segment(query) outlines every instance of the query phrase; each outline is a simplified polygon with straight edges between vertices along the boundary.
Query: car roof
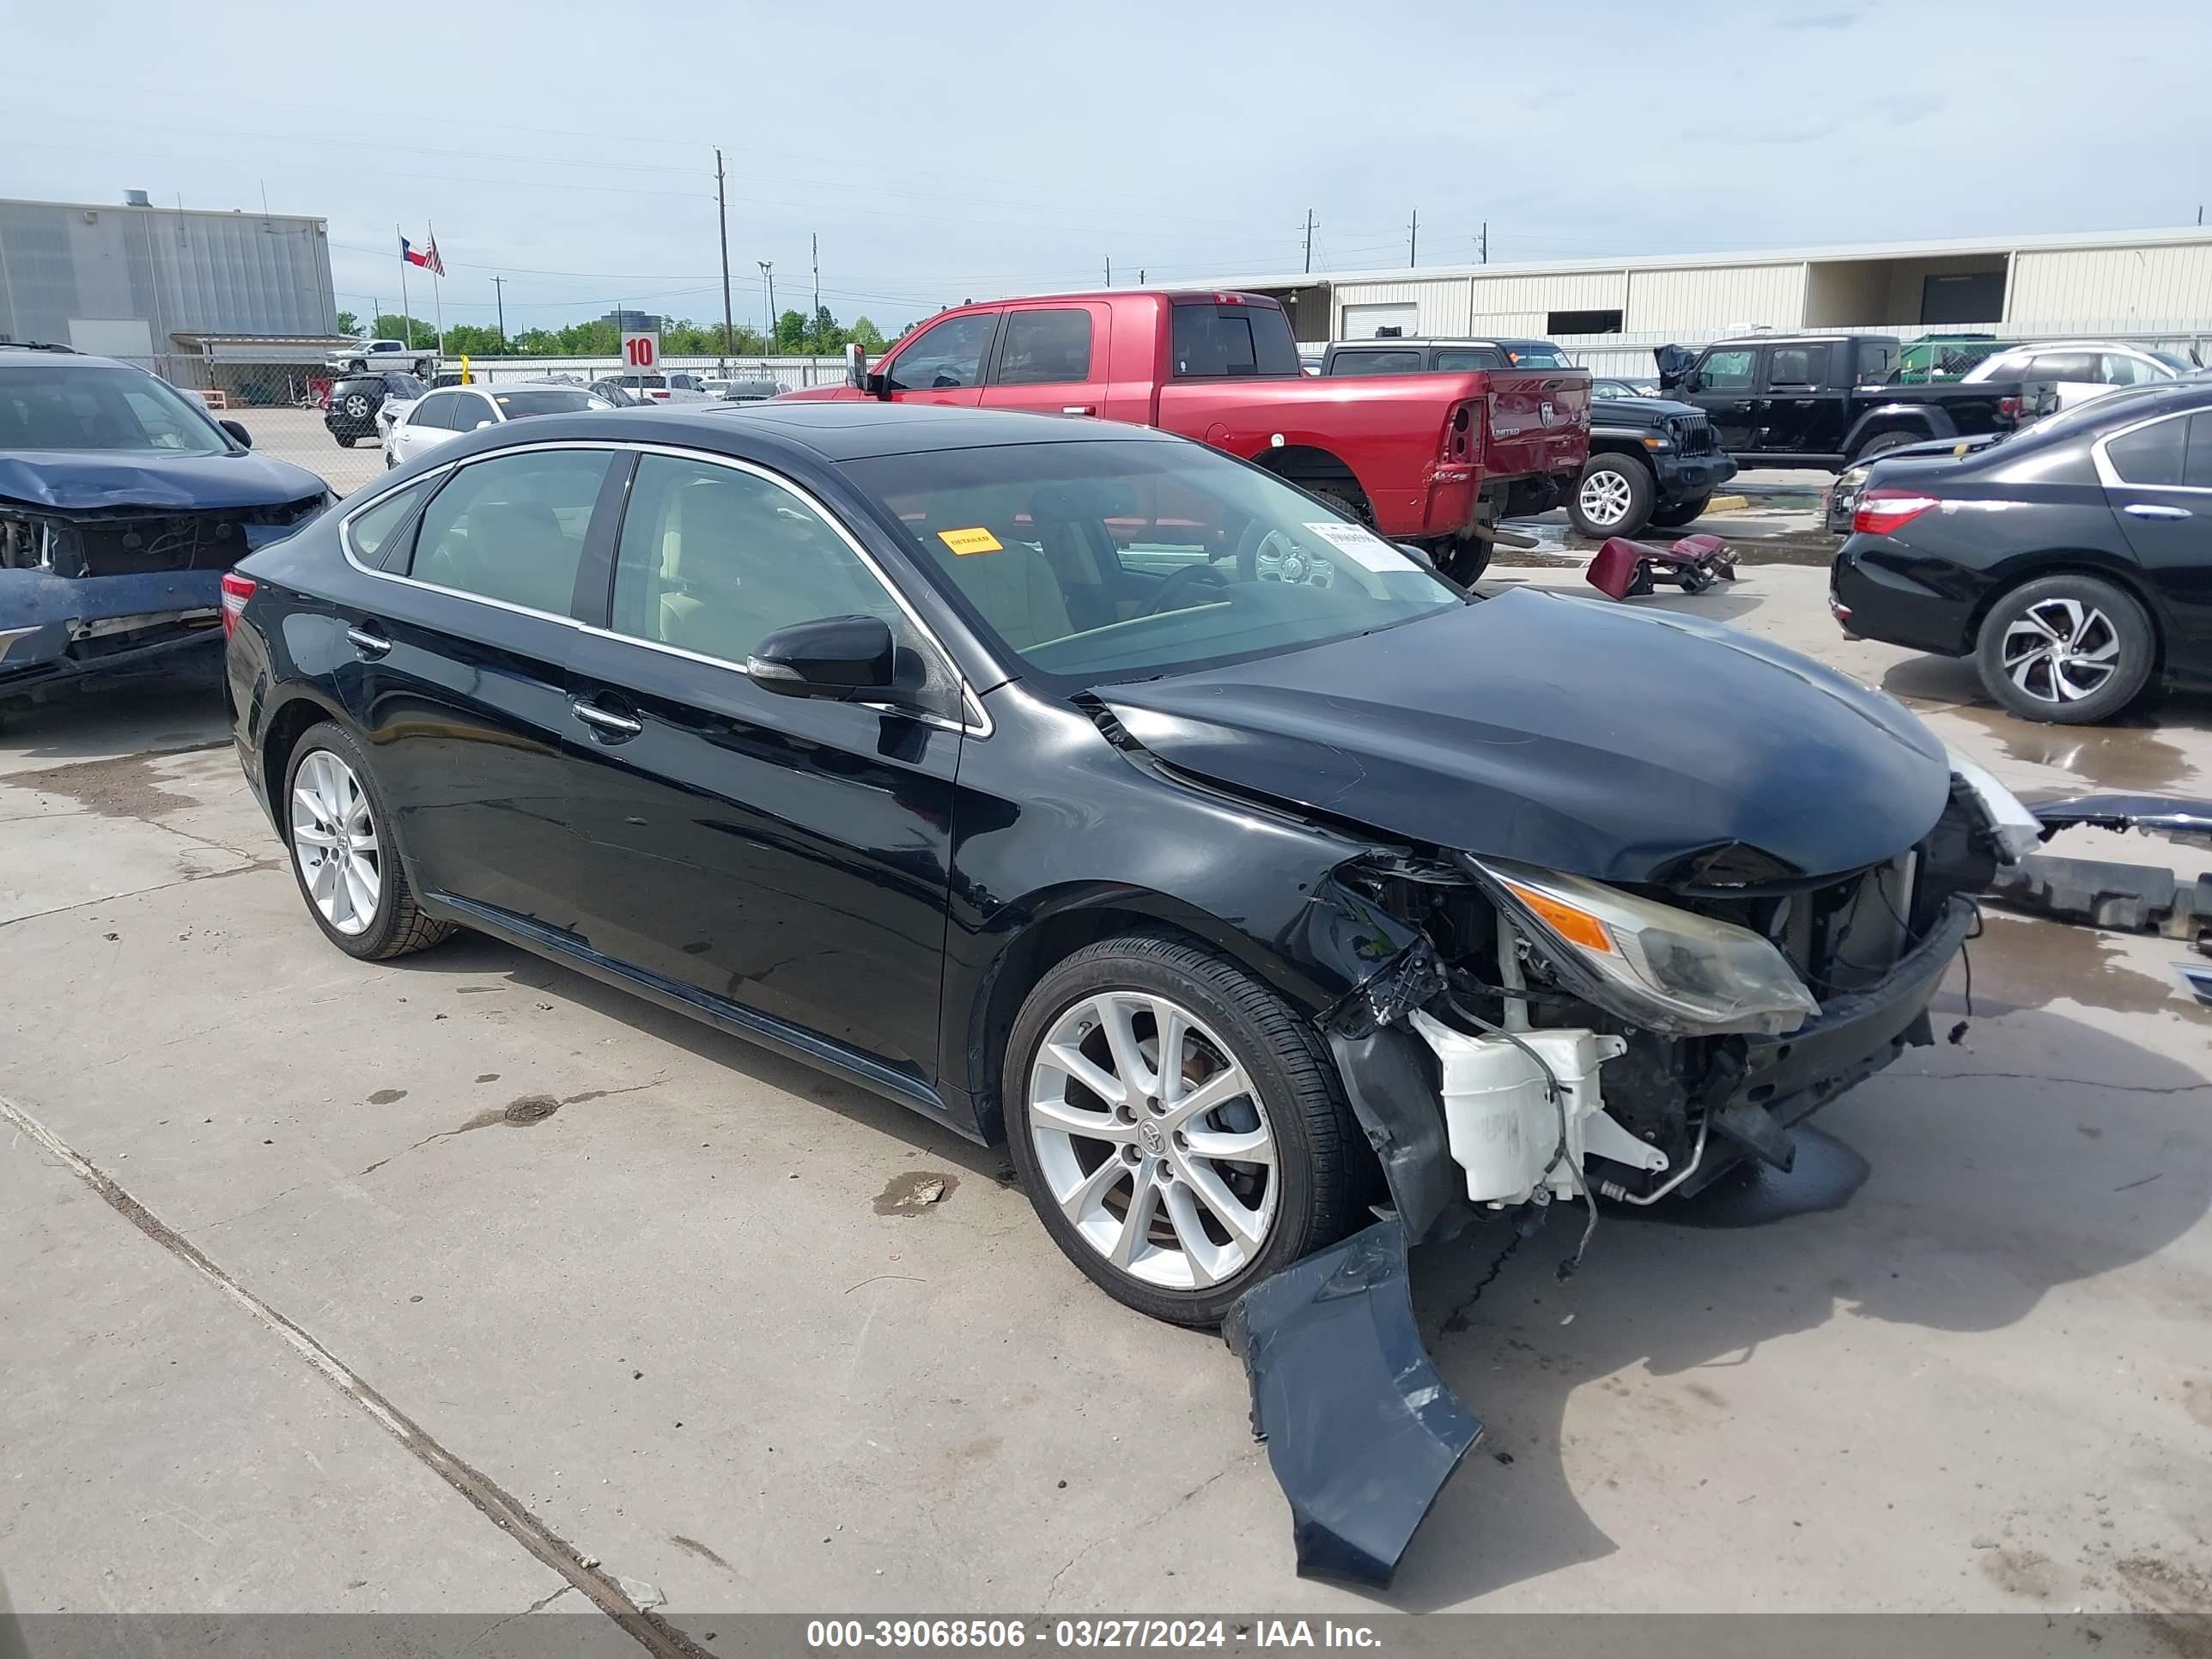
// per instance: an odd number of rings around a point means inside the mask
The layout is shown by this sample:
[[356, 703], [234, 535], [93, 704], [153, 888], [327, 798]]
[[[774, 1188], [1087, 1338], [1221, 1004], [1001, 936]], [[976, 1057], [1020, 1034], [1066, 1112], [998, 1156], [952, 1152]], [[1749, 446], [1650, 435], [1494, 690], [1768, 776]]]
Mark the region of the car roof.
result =
[[2151, 355], [2151, 348], [2124, 341], [2089, 338], [2002, 342], [1994, 356], [2009, 356], [2027, 352], [2074, 350], [2089, 350], [2124, 352], [2147, 356]]
[[[1059, 442], [1116, 441], [1175, 442], [1180, 440], [1150, 428], [1056, 416], [936, 405], [908, 405], [870, 401], [712, 402], [534, 416], [528, 423], [530, 442], [560, 439], [634, 443], [660, 432], [672, 444], [765, 459], [781, 455], [795, 461], [836, 462], [896, 454]], [[485, 449], [504, 447], [488, 434], [478, 434]]]
[[68, 349], [57, 349], [27, 348], [0, 350], [0, 370], [24, 367], [88, 368], [97, 370], [128, 370], [143, 374], [149, 372], [137, 365], [106, 357], [78, 353]]
[[1759, 333], [1727, 337], [1711, 342], [1709, 347], [1756, 346], [1765, 344], [1806, 344], [1862, 341], [1893, 344], [1903, 343], [1896, 335], [1875, 332], [1844, 331], [1834, 332], [1778, 333]]

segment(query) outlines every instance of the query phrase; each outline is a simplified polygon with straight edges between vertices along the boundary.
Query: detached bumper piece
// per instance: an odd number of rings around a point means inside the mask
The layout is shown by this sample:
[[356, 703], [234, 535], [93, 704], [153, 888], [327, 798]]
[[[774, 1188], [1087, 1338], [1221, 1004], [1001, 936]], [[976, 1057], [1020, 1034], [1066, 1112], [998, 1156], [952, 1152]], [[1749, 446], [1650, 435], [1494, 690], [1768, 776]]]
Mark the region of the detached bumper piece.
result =
[[1252, 1393], [1254, 1431], [1267, 1444], [1273, 1471], [1291, 1508], [1297, 1573], [1387, 1587], [1412, 1535], [1483, 1430], [1441, 1381], [1425, 1352], [1411, 1305], [1405, 1233], [1394, 1218], [1380, 1223], [1261, 1282], [1236, 1303], [1223, 1327], [1225, 1340], [1244, 1362]]
[[[2165, 869], [2132, 863], [2031, 854], [2014, 865], [2001, 867], [1987, 897], [2008, 909], [2060, 921], [2120, 931], [2151, 933], [2194, 945], [2201, 953], [2212, 957], [2212, 872], [2200, 873], [2192, 882]], [[2181, 844], [2212, 846], [2212, 801], [2114, 795], [2087, 797], [2037, 805], [2032, 810], [2047, 833], [2081, 825], [2165, 836]], [[2204, 996], [2203, 980], [2191, 974], [2184, 975], [2195, 994]]]
[[1697, 533], [1665, 544], [1615, 537], [1607, 539], [1586, 571], [1586, 580], [1614, 600], [1651, 594], [1661, 581], [1679, 586], [1687, 592], [1702, 592], [1717, 580], [1736, 580], [1735, 561], [1718, 536]]

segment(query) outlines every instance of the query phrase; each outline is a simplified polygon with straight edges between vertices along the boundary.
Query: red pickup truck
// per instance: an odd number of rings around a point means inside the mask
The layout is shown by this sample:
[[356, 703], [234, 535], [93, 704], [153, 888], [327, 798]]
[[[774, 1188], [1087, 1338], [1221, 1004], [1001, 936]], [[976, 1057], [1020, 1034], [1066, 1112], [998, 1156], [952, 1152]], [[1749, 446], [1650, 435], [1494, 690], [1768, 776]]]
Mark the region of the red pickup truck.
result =
[[1303, 373], [1288, 319], [1278, 301], [1251, 294], [1115, 290], [965, 306], [941, 313], [896, 344], [872, 370], [855, 349], [849, 356], [848, 385], [787, 393], [803, 399], [865, 398], [1030, 410], [1138, 422], [1202, 441], [1257, 464], [1313, 492], [1338, 498], [1395, 541], [1420, 544], [1446, 574], [1469, 582], [1487, 565], [1498, 520], [1553, 506], [1578, 475], [1588, 452], [1590, 375], [1582, 369], [1494, 369], [1357, 380], [1311, 378]]

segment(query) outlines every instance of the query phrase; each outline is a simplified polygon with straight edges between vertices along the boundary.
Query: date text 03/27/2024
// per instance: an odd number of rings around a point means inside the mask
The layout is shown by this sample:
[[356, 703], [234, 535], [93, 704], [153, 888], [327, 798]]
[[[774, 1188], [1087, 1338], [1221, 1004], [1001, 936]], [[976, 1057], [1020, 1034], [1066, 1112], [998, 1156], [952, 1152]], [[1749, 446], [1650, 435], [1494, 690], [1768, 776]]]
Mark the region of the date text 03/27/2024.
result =
[[1018, 1619], [935, 1619], [917, 1620], [815, 1620], [806, 1625], [806, 1643], [809, 1650], [952, 1649], [1017, 1651], [1030, 1646], [1054, 1650], [1318, 1648], [1375, 1650], [1384, 1644], [1371, 1626], [1301, 1619], [1066, 1619], [1035, 1624]]

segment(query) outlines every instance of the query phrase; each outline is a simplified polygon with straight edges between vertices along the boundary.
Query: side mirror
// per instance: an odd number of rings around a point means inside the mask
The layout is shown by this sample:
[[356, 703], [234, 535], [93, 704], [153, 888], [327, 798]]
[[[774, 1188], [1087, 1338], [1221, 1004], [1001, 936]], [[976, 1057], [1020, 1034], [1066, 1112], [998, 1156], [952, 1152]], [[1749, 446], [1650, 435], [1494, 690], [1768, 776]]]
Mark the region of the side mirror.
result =
[[1419, 543], [1402, 542], [1395, 544], [1398, 550], [1425, 569], [1436, 571], [1437, 568], [1429, 550]]
[[867, 359], [866, 350], [858, 343], [848, 343], [845, 349], [846, 380], [848, 386], [856, 390], [866, 391], [867, 372]]
[[478, 421], [471, 430], [482, 430], [492, 426], [495, 423], [489, 419], [485, 419]]
[[746, 659], [746, 674], [760, 689], [782, 696], [849, 701], [871, 692], [888, 692], [895, 684], [895, 643], [890, 626], [878, 617], [846, 616], [809, 622], [779, 629], [764, 638]]
[[224, 431], [242, 447], [251, 449], [252, 446], [252, 439], [250, 430], [242, 423], [234, 419], [223, 419], [218, 422]]

